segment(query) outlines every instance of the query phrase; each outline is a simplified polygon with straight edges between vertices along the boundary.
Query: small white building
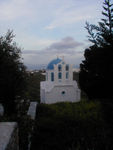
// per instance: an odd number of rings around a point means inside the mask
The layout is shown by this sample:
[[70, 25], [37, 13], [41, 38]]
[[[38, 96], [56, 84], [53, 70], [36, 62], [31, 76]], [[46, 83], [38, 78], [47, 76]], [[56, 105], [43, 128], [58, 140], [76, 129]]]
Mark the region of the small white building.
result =
[[46, 81], [41, 82], [40, 85], [41, 86], [40, 89], [41, 103], [45, 103], [49, 104], [59, 102], [69, 101], [70, 102], [76, 102], [80, 101], [80, 89], [78, 87], [77, 82], [73, 80], [73, 69], [72, 65], [66, 64], [64, 60], [58, 58], [54, 60], [53, 60], [48, 64], [46, 72]]

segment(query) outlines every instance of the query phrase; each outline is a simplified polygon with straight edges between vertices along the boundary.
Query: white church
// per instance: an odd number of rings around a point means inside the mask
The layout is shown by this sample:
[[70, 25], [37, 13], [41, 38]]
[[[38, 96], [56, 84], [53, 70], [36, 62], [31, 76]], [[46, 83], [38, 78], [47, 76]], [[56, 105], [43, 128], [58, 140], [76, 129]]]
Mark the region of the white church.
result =
[[53, 60], [48, 64], [46, 72], [46, 81], [42, 81], [40, 84], [40, 89], [41, 103], [52, 104], [52, 103], [61, 102], [76, 102], [80, 101], [80, 89], [79, 89], [76, 81], [74, 80], [73, 79], [73, 66], [69, 64], [65, 64], [67, 63], [62, 59], [58, 58]]

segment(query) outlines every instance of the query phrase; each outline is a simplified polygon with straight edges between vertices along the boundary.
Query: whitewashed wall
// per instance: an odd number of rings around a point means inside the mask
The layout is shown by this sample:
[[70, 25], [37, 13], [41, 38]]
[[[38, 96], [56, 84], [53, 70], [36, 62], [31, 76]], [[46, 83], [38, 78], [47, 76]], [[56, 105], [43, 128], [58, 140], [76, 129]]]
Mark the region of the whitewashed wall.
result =
[[[78, 89], [77, 82], [75, 81], [73, 81], [73, 66], [65, 63], [64, 61], [59, 62], [61, 63], [55, 64], [54, 65], [53, 70], [50, 70], [52, 69], [46, 71], [46, 81], [41, 82], [40, 86], [41, 86], [40, 92], [41, 100], [42, 103], [53, 103], [65, 101], [76, 102], [80, 101], [80, 90]], [[54, 73], [54, 81], [51, 81], [51, 75], [52, 71]], [[60, 80], [58, 77], [59, 72], [63, 73], [62, 74], [62, 78]], [[66, 69], [66, 65], [70, 66], [69, 67], [69, 68], [68, 72]], [[66, 73], [67, 71], [69, 75], [69, 76], [70, 77], [66, 78]], [[59, 71], [58, 67], [60, 64], [62, 69]], [[65, 91], [65, 94], [62, 94], [62, 91]]]
[[[72, 85], [69, 86], [65, 85], [67, 86], [63, 85], [65, 86], [55, 86], [50, 92], [46, 92], [45, 95], [45, 99], [46, 97], [45, 102], [45, 103], [49, 103], [47, 104], [52, 103], [61, 102], [65, 101], [76, 102], [80, 101], [80, 90], [79, 89], [75, 89]], [[65, 94], [62, 94], [62, 91], [65, 91]]]

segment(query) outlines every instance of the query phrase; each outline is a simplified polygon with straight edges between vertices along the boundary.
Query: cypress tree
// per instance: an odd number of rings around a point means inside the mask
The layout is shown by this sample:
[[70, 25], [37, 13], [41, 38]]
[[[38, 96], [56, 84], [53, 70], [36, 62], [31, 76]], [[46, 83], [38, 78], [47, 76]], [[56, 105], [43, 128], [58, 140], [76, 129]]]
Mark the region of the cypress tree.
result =
[[109, 98], [109, 99], [113, 98], [112, 92], [113, 78], [113, 4], [111, 4], [110, 0], [105, 0], [103, 4], [103, 7], [104, 11], [102, 11], [102, 15], [105, 17], [99, 22], [98, 21], [98, 25], [88, 24], [90, 23], [86, 22], [86, 26], [85, 28], [87, 29], [89, 36], [88, 35], [89, 41], [91, 41], [92, 42], [92, 46], [91, 46], [85, 50], [84, 55], [85, 59], [80, 65], [80, 69], [79, 80], [81, 89], [87, 94], [89, 98]]

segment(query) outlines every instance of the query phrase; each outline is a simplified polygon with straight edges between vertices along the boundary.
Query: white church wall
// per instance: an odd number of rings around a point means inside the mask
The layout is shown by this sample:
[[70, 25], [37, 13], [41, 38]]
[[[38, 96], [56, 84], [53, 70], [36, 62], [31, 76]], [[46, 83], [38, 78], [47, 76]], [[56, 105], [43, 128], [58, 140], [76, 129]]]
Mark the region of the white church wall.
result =
[[68, 66], [70, 67], [69, 70], [69, 80], [72, 81], [73, 79], [73, 65]]
[[[59, 63], [55, 65], [54, 64], [54, 69], [52, 70], [47, 70], [46, 73], [46, 81], [51, 81], [51, 73], [54, 73], [54, 82], [56, 83], [60, 82], [65, 83], [66, 81], [67, 80], [72, 81], [73, 79], [73, 69], [72, 65], [67, 65], [69, 66], [69, 70], [67, 71], [66, 70], [66, 65], [68, 64], [63, 63], [65, 64]], [[58, 79], [58, 73], [61, 72], [62, 74], [62, 79]], [[60, 72], [58, 69], [58, 66], [61, 65], [62, 68]], [[66, 72], [69, 72], [68, 73], [68, 79], [66, 79]]]
[[[80, 101], [80, 97], [77, 93], [76, 89], [72, 86], [71, 85], [69, 86], [62, 86], [58, 87], [60, 86], [55, 86], [51, 91], [46, 93], [45, 98], [46, 96], [46, 100], [45, 103], [49, 103], [47, 104], [52, 103], [61, 102], [65, 101], [76, 102]], [[65, 92], [64, 94], [62, 93]]]
[[[75, 81], [73, 81], [73, 65], [66, 64], [63, 59], [62, 61], [61, 59], [60, 63], [58, 57], [57, 59], [50, 62], [47, 68], [46, 75], [46, 81], [41, 82], [41, 89], [40, 93], [41, 97], [41, 102], [44, 103], [53, 103], [65, 101], [77, 102], [80, 101], [80, 90], [78, 89], [77, 82]], [[61, 73], [61, 77], [60, 79], [59, 73]], [[62, 94], [63, 90], [66, 93]], [[58, 67], [61, 65], [61, 68]], [[53, 73], [53, 76], [50, 75]], [[59, 61], [58, 62], [58, 63], [55, 62]]]

